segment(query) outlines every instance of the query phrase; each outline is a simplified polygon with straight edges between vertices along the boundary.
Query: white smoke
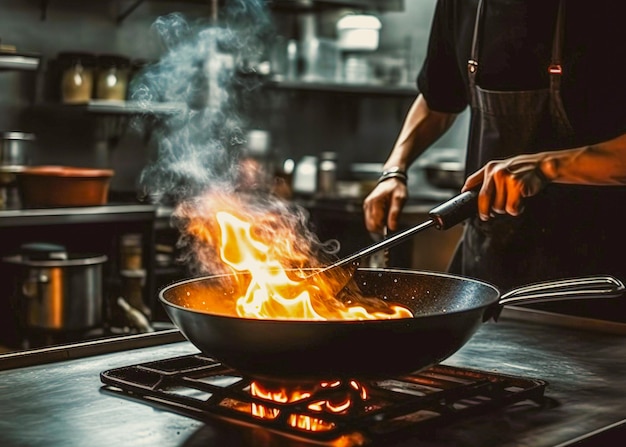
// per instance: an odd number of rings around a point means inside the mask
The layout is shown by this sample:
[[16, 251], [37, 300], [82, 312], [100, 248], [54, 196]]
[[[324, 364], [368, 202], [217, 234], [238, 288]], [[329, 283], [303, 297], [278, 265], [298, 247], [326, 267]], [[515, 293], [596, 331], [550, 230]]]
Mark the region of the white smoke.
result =
[[[208, 190], [216, 195], [231, 194], [237, 190], [241, 167], [240, 152], [245, 142], [247, 117], [243, 116], [240, 95], [246, 95], [260, 86], [260, 77], [251, 75], [255, 65], [249, 61], [260, 61], [275, 32], [263, 0], [229, 0], [216, 21], [208, 20], [191, 22], [178, 12], [159, 18], [152, 26], [164, 46], [164, 54], [158, 62], [146, 68], [131, 87], [131, 98], [149, 110], [155, 101], [177, 105], [174, 113], [158, 116], [152, 130], [159, 152], [143, 171], [139, 182], [153, 203], [175, 204], [172, 223], [182, 232], [177, 245], [181, 250], [181, 260], [195, 274], [213, 273], [220, 270], [215, 246], [196, 239], [187, 227], [190, 217], [206, 218], [216, 210], [207, 208], [203, 198]], [[283, 217], [282, 225], [301, 238], [294, 243], [305, 245], [299, 251], [310, 250], [311, 266], [316, 256], [336, 253], [340, 247], [337, 241], [320, 242], [315, 234], [307, 228], [308, 213], [302, 208], [268, 194], [244, 194], [237, 197], [241, 204], [253, 217], [266, 211]], [[258, 231], [274, 231], [269, 226]]]
[[157, 19], [152, 28], [164, 46], [164, 53], [158, 62], [147, 67], [131, 85], [131, 98], [149, 111], [155, 101], [175, 105], [175, 111], [170, 114], [159, 114], [152, 132], [158, 147], [158, 153], [143, 171], [140, 182], [145, 194], [149, 195], [153, 202], [178, 202], [194, 196], [208, 187], [232, 188], [237, 172], [237, 158], [241, 147], [245, 142], [245, 119], [240, 110], [238, 92], [243, 94], [258, 87], [258, 77], [247, 75], [246, 70], [253, 69], [248, 61], [259, 61], [274, 32], [271, 20], [262, 0], [230, 0], [220, 12], [217, 21], [206, 19], [192, 22], [178, 12]]

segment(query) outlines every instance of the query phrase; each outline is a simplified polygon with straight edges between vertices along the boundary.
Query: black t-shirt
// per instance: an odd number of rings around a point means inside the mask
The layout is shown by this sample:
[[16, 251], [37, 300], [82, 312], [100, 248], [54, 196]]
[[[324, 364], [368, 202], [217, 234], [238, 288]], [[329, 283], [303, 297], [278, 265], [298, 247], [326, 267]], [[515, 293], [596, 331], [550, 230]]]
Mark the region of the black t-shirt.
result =
[[[589, 2], [565, 0], [562, 92], [563, 103], [578, 140], [582, 144], [608, 140], [626, 132], [626, 46], [624, 42], [623, 15], [616, 10], [617, 4], [614, 0], [596, 0]], [[548, 73], [559, 0], [485, 0], [480, 38], [478, 84], [485, 89], [517, 91], [548, 87], [549, 81]], [[478, 0], [439, 0], [434, 14], [426, 59], [418, 76], [418, 88], [434, 111], [459, 113], [469, 104], [467, 65], [470, 55]]]

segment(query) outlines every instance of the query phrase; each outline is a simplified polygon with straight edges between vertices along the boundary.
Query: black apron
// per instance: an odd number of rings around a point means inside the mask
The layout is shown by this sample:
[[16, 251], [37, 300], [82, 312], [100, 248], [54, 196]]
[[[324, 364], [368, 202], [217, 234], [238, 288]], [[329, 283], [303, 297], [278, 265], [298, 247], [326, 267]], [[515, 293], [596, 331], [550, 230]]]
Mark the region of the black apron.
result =
[[[463, 239], [450, 266], [449, 271], [490, 282], [504, 290], [542, 280], [594, 274], [612, 274], [624, 280], [626, 269], [624, 260], [626, 233], [620, 207], [625, 204], [624, 188], [549, 184], [540, 194], [525, 201], [525, 210], [519, 217], [498, 216], [485, 223], [477, 217], [468, 220]], [[480, 68], [479, 54], [484, 1], [480, 0], [478, 7], [468, 71], [472, 113], [466, 169], [468, 174], [474, 172], [491, 160], [507, 158], [513, 155], [574, 147], [578, 145], [561, 100], [560, 87], [562, 73], [561, 56], [563, 36], [564, 0], [560, 0], [552, 48], [549, 88], [523, 91], [495, 91], [483, 89], [475, 83]], [[583, 302], [553, 303], [537, 306], [545, 309], [604, 318], [606, 313], [615, 314], [615, 300], [611, 303]], [[622, 303], [617, 313], [624, 314]]]

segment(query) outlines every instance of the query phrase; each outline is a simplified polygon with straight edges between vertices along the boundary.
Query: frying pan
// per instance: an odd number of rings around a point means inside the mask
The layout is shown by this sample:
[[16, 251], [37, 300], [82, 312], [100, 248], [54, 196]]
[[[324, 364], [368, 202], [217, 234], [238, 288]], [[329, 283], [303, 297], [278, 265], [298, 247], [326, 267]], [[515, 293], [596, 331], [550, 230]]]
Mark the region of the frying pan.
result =
[[245, 274], [217, 275], [185, 280], [168, 286], [160, 291], [159, 298], [169, 316], [188, 340], [204, 353], [241, 372], [254, 377], [276, 380], [310, 380], [355, 377], [363, 378], [401, 374], [420, 370], [442, 361], [460, 349], [484, 322], [496, 318], [504, 305], [541, 301], [620, 296], [625, 286], [610, 275], [568, 279], [530, 285], [501, 294], [495, 286], [478, 280], [442, 273], [397, 269], [360, 268], [355, 271], [355, 282], [365, 296], [372, 296], [407, 307], [414, 313], [413, 318], [377, 320], [334, 320], [320, 321], [242, 318], [235, 315], [233, 303], [243, 292], [249, 279]]

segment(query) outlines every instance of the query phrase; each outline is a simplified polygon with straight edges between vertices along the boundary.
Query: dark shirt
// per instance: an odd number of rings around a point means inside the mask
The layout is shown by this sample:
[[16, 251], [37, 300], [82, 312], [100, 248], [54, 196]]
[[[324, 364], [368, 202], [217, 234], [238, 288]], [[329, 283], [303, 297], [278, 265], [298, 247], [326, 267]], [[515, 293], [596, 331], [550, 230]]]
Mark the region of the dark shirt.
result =
[[[579, 142], [587, 144], [608, 140], [626, 132], [626, 68], [624, 62], [626, 55], [623, 28], [623, 17], [616, 9], [614, 0], [596, 0], [588, 2], [566, 0], [563, 57], [562, 96], [565, 108]], [[548, 87], [548, 73], [559, 0], [486, 0], [480, 38], [478, 84], [484, 89], [517, 91]], [[426, 59], [418, 76], [418, 88], [434, 111], [460, 113], [469, 103], [467, 68], [470, 53], [478, 0], [439, 0], [434, 14]]]

